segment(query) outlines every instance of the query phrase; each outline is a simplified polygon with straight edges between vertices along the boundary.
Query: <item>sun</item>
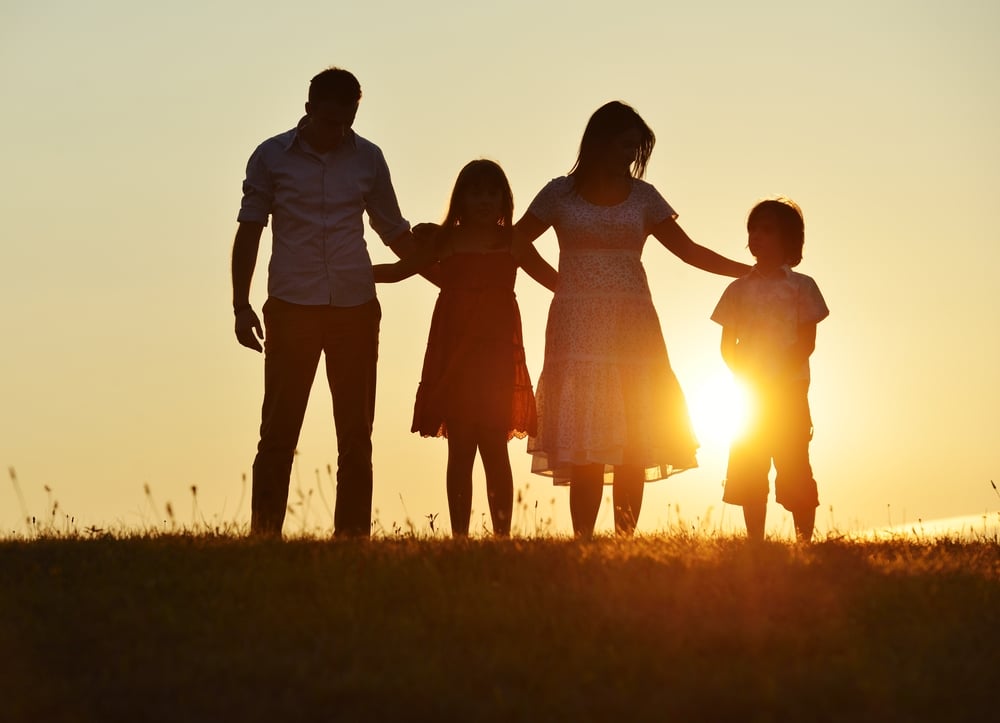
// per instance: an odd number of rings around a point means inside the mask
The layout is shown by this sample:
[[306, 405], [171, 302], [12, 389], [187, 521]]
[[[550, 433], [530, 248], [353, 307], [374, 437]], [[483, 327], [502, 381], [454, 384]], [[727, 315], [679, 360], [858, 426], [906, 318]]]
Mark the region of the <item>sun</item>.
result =
[[697, 381], [689, 390], [686, 395], [695, 432], [703, 446], [728, 447], [733, 438], [744, 429], [747, 420], [748, 404], [745, 391], [727, 370], [721, 370]]

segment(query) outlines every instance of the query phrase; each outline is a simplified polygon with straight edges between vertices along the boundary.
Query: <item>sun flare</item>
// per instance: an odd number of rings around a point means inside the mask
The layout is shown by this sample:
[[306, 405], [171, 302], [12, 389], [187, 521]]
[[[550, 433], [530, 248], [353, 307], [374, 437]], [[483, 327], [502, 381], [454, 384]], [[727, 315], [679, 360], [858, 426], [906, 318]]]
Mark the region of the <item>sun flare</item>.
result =
[[701, 380], [693, 386], [687, 395], [690, 413], [696, 434], [703, 446], [728, 446], [734, 437], [744, 429], [747, 420], [748, 402], [745, 390], [727, 371], [722, 371]]

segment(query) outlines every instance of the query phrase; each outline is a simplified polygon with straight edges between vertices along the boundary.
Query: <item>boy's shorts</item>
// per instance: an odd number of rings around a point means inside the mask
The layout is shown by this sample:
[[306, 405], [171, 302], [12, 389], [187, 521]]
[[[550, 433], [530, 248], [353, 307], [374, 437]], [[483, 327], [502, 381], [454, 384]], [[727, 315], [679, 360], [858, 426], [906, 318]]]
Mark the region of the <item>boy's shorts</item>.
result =
[[776, 388], [750, 390], [751, 404], [746, 431], [731, 444], [723, 501], [727, 503], [738, 505], [766, 504], [769, 493], [769, 476], [772, 460], [776, 471], [775, 486], [776, 501], [790, 511], [814, 508], [819, 504], [817, 486], [812, 474], [808, 448], [812, 435], [812, 424], [807, 395], [809, 381], [802, 381]]

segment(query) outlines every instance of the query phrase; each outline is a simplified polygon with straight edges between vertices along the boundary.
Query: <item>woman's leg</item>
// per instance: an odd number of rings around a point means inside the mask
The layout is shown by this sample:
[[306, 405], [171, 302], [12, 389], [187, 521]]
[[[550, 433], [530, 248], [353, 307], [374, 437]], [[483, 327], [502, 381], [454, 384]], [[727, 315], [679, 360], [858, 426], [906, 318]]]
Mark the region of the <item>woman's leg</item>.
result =
[[604, 482], [603, 477], [604, 469], [602, 464], [590, 464], [588, 465], [574, 465], [571, 472], [570, 487], [570, 510], [575, 535], [585, 539], [592, 538], [603, 494]]
[[616, 534], [623, 536], [632, 536], [638, 520], [642, 504], [645, 482], [644, 470], [641, 466], [631, 465], [615, 466], [613, 489], [614, 517]]
[[468, 536], [470, 521], [472, 497], [472, 473], [476, 450], [476, 439], [472, 430], [458, 423], [453, 424], [448, 422], [448, 457], [446, 479], [446, 484], [450, 519], [453, 535], [457, 537]]
[[507, 443], [507, 434], [504, 430], [484, 429], [478, 435], [478, 446], [485, 473], [488, 499], [494, 535], [499, 536], [509, 536], [511, 523], [513, 503], [513, 483]]

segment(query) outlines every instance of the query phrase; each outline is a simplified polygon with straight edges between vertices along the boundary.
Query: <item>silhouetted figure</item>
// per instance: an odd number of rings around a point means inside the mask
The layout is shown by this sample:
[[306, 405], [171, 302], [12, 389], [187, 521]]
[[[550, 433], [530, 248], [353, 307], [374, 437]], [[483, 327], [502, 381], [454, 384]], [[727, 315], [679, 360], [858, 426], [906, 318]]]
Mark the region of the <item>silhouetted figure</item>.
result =
[[[613, 101], [595, 111], [584, 132], [576, 164], [567, 176], [553, 179], [538, 194], [516, 227], [516, 253], [524, 253], [547, 228], [554, 227], [560, 248], [558, 283], [548, 316], [544, 365], [537, 387], [539, 434], [528, 441], [534, 472], [553, 476], [555, 484], [569, 484], [571, 513], [575, 534], [586, 538], [593, 534], [605, 482], [613, 480], [615, 530], [622, 535], [632, 535], [641, 509], [644, 484], [697, 465], [695, 454], [698, 446], [690, 424], [686, 401], [672, 370], [640, 256], [649, 234], [687, 264], [718, 274], [738, 277], [750, 268], [694, 243], [675, 221], [676, 213], [653, 186], [642, 180], [654, 143], [654, 133], [632, 107]], [[536, 278], [552, 267], [539, 258], [525, 257], [521, 265]]]
[[446, 482], [452, 531], [455, 536], [468, 536], [471, 515], [473, 467], [477, 450], [482, 459], [494, 535], [507, 536], [510, 532], [513, 504], [513, 481], [507, 446], [513, 436], [521, 438], [536, 432], [535, 400], [525, 359], [520, 313], [513, 289], [518, 265], [511, 254], [513, 198], [509, 183], [500, 165], [488, 160], [475, 160], [464, 166], [457, 179], [442, 226], [422, 225], [416, 229], [423, 245], [415, 254], [393, 264], [375, 265], [375, 282], [395, 282], [422, 271], [441, 287], [433, 314], [415, 406], [411, 431], [426, 437], [446, 437], [449, 443]]
[[763, 540], [772, 460], [776, 471], [775, 500], [792, 513], [798, 539], [808, 542], [812, 538], [818, 494], [809, 459], [812, 424], [807, 395], [810, 379], [809, 358], [815, 347], [817, 323], [828, 316], [829, 310], [813, 278], [790, 270], [801, 261], [804, 242], [804, 223], [800, 208], [788, 199], [765, 200], [753, 207], [747, 222], [750, 250], [757, 261], [751, 273], [729, 284], [710, 318], [722, 325], [721, 354], [736, 378], [743, 383], [748, 393], [749, 411], [746, 430], [732, 442], [723, 499], [728, 503], [742, 506], [749, 539]]
[[[253, 467], [251, 534], [280, 535], [286, 510], [291, 466], [309, 396], [321, 354], [325, 356], [326, 374], [332, 396], [338, 449], [335, 535], [369, 536], [372, 492], [372, 457], [371, 436], [375, 406], [376, 366], [381, 309], [376, 297], [372, 266], [363, 234], [365, 212], [379, 237], [400, 256], [413, 251], [414, 245], [408, 222], [402, 217], [381, 149], [351, 130], [362, 94], [358, 80], [346, 70], [331, 67], [315, 76], [310, 83], [306, 113], [295, 128], [262, 142], [248, 160], [232, 260], [233, 301], [236, 337], [242, 345], [265, 353], [264, 392], [260, 438]], [[273, 224], [263, 328], [249, 301], [249, 291], [262, 231], [270, 216]]]

